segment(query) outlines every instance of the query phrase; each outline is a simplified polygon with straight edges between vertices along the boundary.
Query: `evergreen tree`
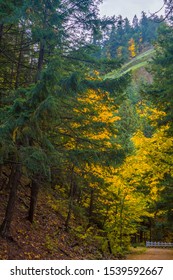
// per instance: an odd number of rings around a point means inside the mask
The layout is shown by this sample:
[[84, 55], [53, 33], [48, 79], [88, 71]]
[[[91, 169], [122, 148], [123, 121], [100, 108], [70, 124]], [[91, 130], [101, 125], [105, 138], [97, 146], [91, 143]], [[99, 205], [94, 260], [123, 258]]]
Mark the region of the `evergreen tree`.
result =
[[[39, 1], [28, 1], [22, 6], [12, 5], [10, 17], [6, 21], [6, 13], [2, 15], [3, 29], [2, 44], [7, 46], [7, 52], [3, 57], [4, 67], [2, 67], [2, 80], [1, 78], [3, 96], [2, 101], [0, 136], [1, 158], [0, 162], [2, 167], [6, 166], [11, 169], [9, 180], [10, 191], [8, 204], [4, 220], [1, 226], [1, 234], [4, 238], [9, 236], [12, 215], [14, 211], [16, 195], [21, 176], [26, 176], [30, 181], [31, 191], [29, 213], [29, 220], [33, 222], [38, 193], [41, 185], [45, 184], [49, 185], [51, 181], [51, 173], [57, 168], [62, 171], [63, 162], [67, 164], [66, 174], [71, 174], [70, 187], [72, 190], [75, 184], [73, 167], [86, 152], [87, 162], [97, 154], [96, 145], [103, 145], [102, 141], [90, 147], [91, 143], [80, 131], [75, 131], [71, 125], [71, 119], [78, 123], [78, 117], [74, 110], [77, 105], [77, 96], [79, 92], [84, 93], [88, 90], [109, 91], [112, 95], [116, 94], [119, 103], [121, 101], [121, 94], [129, 80], [124, 78], [117, 80], [100, 80], [88, 79], [93, 68], [102, 66], [103, 64], [112, 66], [118, 63], [112, 62], [108, 63], [103, 61], [96, 63], [88, 49], [88, 40], [92, 34], [93, 24], [97, 18], [97, 1]], [[80, 145], [69, 151], [67, 145], [70, 138], [85, 144], [82, 150]], [[103, 127], [103, 123], [97, 122], [95, 128]], [[83, 114], [84, 122], [87, 122], [87, 115]], [[69, 207], [69, 218], [71, 211], [71, 201]], [[106, 152], [101, 152], [103, 159]], [[78, 37], [82, 31], [83, 35]], [[6, 72], [8, 77], [6, 81]]]
[[173, 17], [172, 19], [173, 13], [173, 1], [171, 0], [164, 0], [165, 8], [165, 19], [168, 19], [171, 23], [173, 19]]
[[172, 53], [172, 40], [173, 36], [172, 27], [165, 26], [160, 29], [159, 33], [159, 37], [157, 42], [155, 46], [156, 53], [153, 60], [151, 64], [151, 72], [153, 75], [153, 80], [154, 78], [153, 84], [149, 87], [147, 91], [150, 97], [156, 106], [161, 110], [165, 112], [165, 116], [161, 120], [157, 120], [159, 124], [168, 124], [170, 133], [172, 133], [173, 126], [172, 128], [173, 113], [172, 108], [173, 108], [172, 97], [172, 74], [171, 76], [172, 70], [172, 62], [173, 58]]
[[140, 22], [141, 29], [143, 41], [146, 42], [147, 40], [148, 33], [147, 35], [148, 27], [148, 21], [146, 13], [143, 11], [142, 14]]
[[[140, 22], [135, 14], [131, 25], [128, 18], [123, 19], [122, 16], [117, 17], [115, 22], [112, 26], [106, 37], [103, 36], [103, 48], [102, 55], [107, 57], [112, 58], [118, 57], [127, 60], [132, 57], [141, 52], [145, 48], [151, 48], [153, 45], [157, 37], [157, 32], [159, 25], [159, 19], [155, 14], [154, 18], [147, 17], [146, 13], [142, 11], [142, 17]], [[133, 39], [133, 44], [131, 44], [129, 40]], [[129, 43], [130, 43], [130, 49], [134, 51], [129, 51]]]
[[139, 26], [139, 21], [137, 16], [136, 14], [133, 18], [132, 23], [132, 27], [136, 30], [138, 30]]

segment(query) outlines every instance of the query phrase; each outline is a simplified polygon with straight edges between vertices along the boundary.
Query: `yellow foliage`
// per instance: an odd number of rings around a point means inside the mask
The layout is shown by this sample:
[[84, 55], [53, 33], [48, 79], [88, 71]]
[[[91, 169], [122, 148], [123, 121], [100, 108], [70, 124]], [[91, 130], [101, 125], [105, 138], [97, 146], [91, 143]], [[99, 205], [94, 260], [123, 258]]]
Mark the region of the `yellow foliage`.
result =
[[141, 107], [141, 104], [138, 104], [137, 109], [138, 115], [139, 113], [140, 117], [143, 117], [148, 119], [153, 123], [151, 124], [155, 126], [157, 125], [157, 121], [161, 119], [165, 116], [165, 112], [161, 111], [158, 110], [158, 109], [150, 107], [147, 106], [145, 102], [144, 101]]
[[18, 127], [16, 127], [13, 132], [12, 137], [12, 138], [15, 143], [17, 135]]
[[136, 56], [136, 49], [135, 42], [133, 38], [132, 37], [129, 41], [129, 47], [128, 48], [130, 52], [130, 55], [132, 58]]
[[[114, 132], [115, 128], [114, 124], [121, 118], [117, 114], [117, 106], [115, 106], [114, 100], [110, 98], [108, 92], [103, 92], [100, 90], [95, 90], [91, 89], [86, 92], [78, 96], [77, 101], [77, 106], [73, 110], [74, 114], [83, 118], [79, 118], [79, 121], [71, 121], [70, 126], [69, 124], [70, 133], [72, 136], [70, 140], [65, 145], [66, 149], [73, 149], [77, 146], [82, 148], [81, 144], [77, 143], [77, 139], [80, 138], [84, 139], [88, 139], [88, 147], [90, 147], [89, 141], [102, 141], [102, 144], [99, 149], [104, 150], [112, 147], [111, 137], [116, 137], [115, 133], [113, 135], [110, 127], [114, 127]], [[63, 128], [61, 132], [65, 135], [69, 134], [68, 129], [67, 131]], [[98, 71], [93, 74], [98, 75]], [[93, 79], [97, 79], [94, 76]], [[120, 147], [117, 145], [117, 149]]]

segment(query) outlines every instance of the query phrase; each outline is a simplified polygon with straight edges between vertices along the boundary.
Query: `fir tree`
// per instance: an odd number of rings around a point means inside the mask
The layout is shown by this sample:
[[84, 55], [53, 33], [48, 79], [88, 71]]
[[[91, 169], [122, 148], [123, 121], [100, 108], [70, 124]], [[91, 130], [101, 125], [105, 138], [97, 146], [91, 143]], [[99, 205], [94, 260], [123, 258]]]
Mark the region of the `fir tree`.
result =
[[156, 52], [155, 56], [151, 65], [151, 71], [153, 75], [154, 80], [153, 84], [149, 87], [147, 92], [156, 106], [161, 110], [165, 112], [165, 117], [162, 118], [162, 120], [158, 120], [159, 124], [168, 124], [169, 126], [170, 133], [172, 133], [172, 124], [173, 114], [172, 110], [173, 106], [172, 101], [172, 74], [171, 76], [172, 70], [172, 59], [173, 61], [172, 52], [172, 35], [173, 37], [172, 27], [165, 26], [160, 29], [159, 34], [159, 38], [155, 46]]

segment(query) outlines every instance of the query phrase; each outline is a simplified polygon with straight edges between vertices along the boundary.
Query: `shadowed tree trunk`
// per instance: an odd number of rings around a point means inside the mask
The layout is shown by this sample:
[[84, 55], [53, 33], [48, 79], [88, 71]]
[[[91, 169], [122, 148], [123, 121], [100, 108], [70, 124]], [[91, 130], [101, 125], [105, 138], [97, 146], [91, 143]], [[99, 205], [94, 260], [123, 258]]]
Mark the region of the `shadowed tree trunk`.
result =
[[124, 204], [125, 197], [123, 197], [121, 201], [120, 216], [120, 224], [119, 229], [120, 227], [120, 234], [119, 232], [120, 236], [120, 246], [122, 246], [123, 242], [123, 226], [124, 226], [123, 222], [123, 218]]
[[[36, 82], [40, 79], [40, 75], [43, 67], [44, 62], [45, 48], [45, 38], [43, 38], [40, 40], [40, 44], [39, 55], [37, 69]], [[43, 30], [45, 29], [46, 31], [47, 25], [47, 9], [45, 8], [43, 12], [44, 17], [43, 26]]]
[[91, 226], [93, 218], [93, 214], [94, 200], [94, 189], [91, 189], [90, 192], [90, 198], [89, 213], [89, 219], [88, 228]]
[[36, 80], [37, 82], [40, 78], [40, 75], [43, 67], [44, 59], [45, 48], [45, 44], [43, 40], [40, 44], [39, 59], [38, 59], [37, 74]]
[[1, 44], [1, 40], [3, 35], [3, 24], [0, 24], [0, 42]]
[[16, 76], [15, 87], [16, 90], [19, 86], [20, 76], [21, 70], [22, 54], [23, 41], [24, 37], [25, 30], [22, 30], [21, 33], [20, 47], [19, 51], [18, 60], [16, 72]]
[[108, 237], [107, 236], [108, 247], [109, 253], [112, 254], [112, 252], [111, 243]]
[[13, 165], [12, 168], [9, 180], [10, 184], [10, 189], [9, 198], [7, 206], [4, 220], [0, 228], [0, 233], [2, 237], [7, 238], [10, 236], [10, 228], [12, 220], [15, 207], [16, 198], [17, 194], [17, 188], [19, 180], [21, 176], [20, 165]]
[[70, 196], [69, 205], [69, 207], [67, 217], [65, 223], [65, 228], [67, 232], [69, 224], [69, 223], [71, 216], [73, 205], [73, 197]]
[[37, 201], [39, 190], [39, 183], [34, 180], [32, 180], [31, 186], [31, 190], [30, 205], [28, 218], [31, 223], [32, 223], [34, 219], [34, 215], [37, 203]]
[[74, 186], [74, 167], [73, 165], [71, 172], [71, 177], [70, 188], [69, 201], [69, 205], [67, 217], [65, 223], [65, 229], [68, 230], [69, 222], [71, 217], [73, 206], [73, 202]]

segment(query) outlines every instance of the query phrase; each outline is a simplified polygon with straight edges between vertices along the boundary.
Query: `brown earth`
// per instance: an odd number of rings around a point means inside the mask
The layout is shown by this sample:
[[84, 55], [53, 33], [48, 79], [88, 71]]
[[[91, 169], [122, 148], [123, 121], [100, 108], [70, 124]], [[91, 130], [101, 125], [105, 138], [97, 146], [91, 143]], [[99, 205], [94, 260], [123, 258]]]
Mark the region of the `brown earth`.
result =
[[[91, 234], [83, 238], [82, 233], [79, 229], [83, 222], [78, 218], [77, 222], [74, 217], [72, 217], [68, 231], [65, 230], [64, 225], [66, 215], [66, 211], [64, 209], [65, 205], [51, 194], [51, 190], [44, 189], [40, 192], [39, 196], [33, 224], [30, 223], [27, 218], [29, 206], [30, 190], [31, 189], [21, 186], [18, 191], [18, 195], [11, 228], [11, 239], [4, 239], [0, 237], [0, 260], [31, 260], [35, 259], [48, 260], [56, 260], [73, 259], [77, 260], [92, 259], [116, 259], [115, 256], [101, 252], [95, 238], [92, 239], [92, 234], [94, 237], [94, 228]], [[173, 260], [173, 249], [164, 249], [152, 248], [148, 249], [144, 248], [133, 248], [130, 254], [127, 255], [127, 260]], [[8, 197], [8, 191], [3, 188], [0, 188], [0, 226], [2, 222], [5, 214]]]
[[173, 249], [161, 248], [147, 248], [145, 252], [141, 253], [140, 253], [136, 251], [135, 253], [135, 251], [128, 255], [127, 260], [173, 260]]
[[[76, 220], [72, 215], [68, 231], [65, 230], [65, 225], [66, 212], [62, 206], [63, 204], [50, 195], [51, 190], [48, 191], [44, 190], [40, 191], [38, 199], [37, 207], [34, 218], [34, 222], [31, 224], [27, 218], [29, 206], [30, 190], [25, 187], [21, 187], [18, 191], [18, 196], [11, 226], [11, 236], [7, 239], [0, 238], [0, 260], [64, 260], [105, 259], [115, 259], [114, 256], [107, 254], [103, 255], [98, 249], [98, 245], [94, 239], [88, 240], [88, 237], [84, 238], [81, 238], [81, 232], [77, 230], [80, 224], [80, 219]], [[8, 197], [8, 192], [3, 189], [0, 192], [0, 226], [2, 222], [5, 214]]]

